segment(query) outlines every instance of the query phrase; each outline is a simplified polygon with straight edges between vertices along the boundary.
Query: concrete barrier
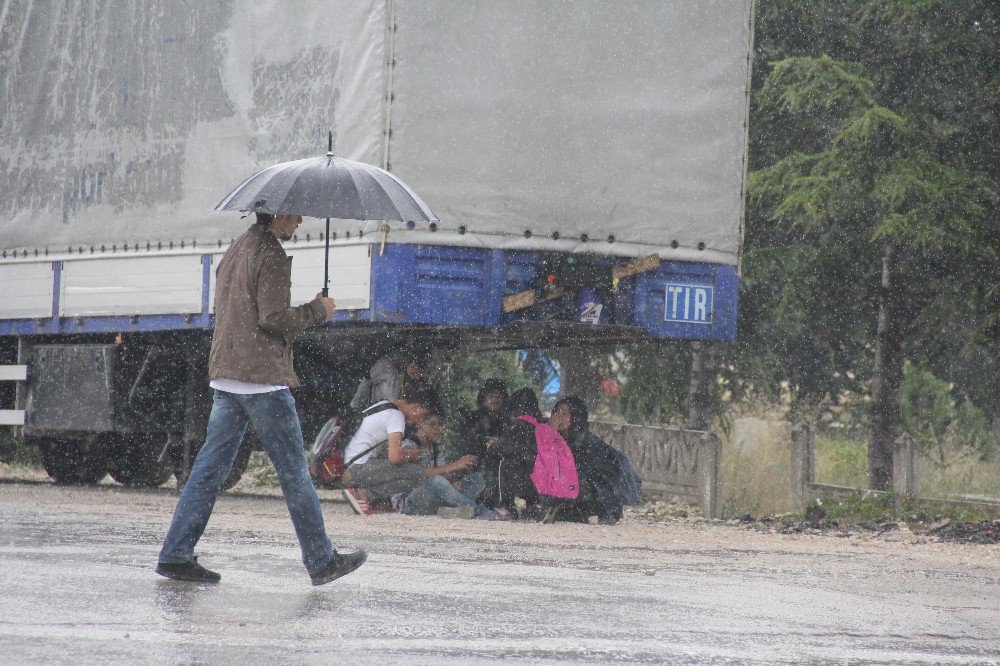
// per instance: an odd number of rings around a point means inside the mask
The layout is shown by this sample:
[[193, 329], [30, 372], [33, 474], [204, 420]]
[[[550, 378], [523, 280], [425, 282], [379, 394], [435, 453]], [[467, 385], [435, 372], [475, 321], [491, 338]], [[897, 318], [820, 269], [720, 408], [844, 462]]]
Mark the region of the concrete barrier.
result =
[[706, 517], [717, 518], [721, 507], [720, 474], [721, 442], [715, 433], [658, 426], [631, 425], [597, 421], [591, 423], [591, 430], [607, 442], [618, 448], [628, 456], [642, 481], [644, 490], [658, 492], [677, 497], [698, 506]]

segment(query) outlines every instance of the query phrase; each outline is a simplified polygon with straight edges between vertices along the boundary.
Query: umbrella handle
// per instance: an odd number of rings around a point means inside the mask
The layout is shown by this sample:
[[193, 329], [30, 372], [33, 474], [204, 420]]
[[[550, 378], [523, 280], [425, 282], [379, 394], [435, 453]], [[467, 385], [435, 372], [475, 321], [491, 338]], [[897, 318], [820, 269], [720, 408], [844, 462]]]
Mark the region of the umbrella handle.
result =
[[[329, 297], [329, 255], [330, 233], [330, 218], [326, 218], [325, 248], [324, 259], [324, 276], [322, 292], [323, 297]], [[331, 142], [332, 140], [332, 131], [331, 133]]]

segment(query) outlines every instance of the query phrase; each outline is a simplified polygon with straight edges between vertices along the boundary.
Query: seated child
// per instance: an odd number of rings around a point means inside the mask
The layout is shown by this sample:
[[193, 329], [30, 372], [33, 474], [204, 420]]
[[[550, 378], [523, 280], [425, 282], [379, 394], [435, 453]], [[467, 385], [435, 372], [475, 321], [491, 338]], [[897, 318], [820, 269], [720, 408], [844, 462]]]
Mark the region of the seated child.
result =
[[424, 477], [423, 483], [408, 492], [400, 492], [392, 496], [392, 505], [398, 512], [408, 515], [431, 515], [438, 514], [444, 517], [462, 517], [489, 520], [506, 520], [506, 514], [486, 507], [476, 501], [485, 486], [485, 480], [479, 472], [469, 471], [477, 465], [477, 456], [464, 455], [451, 463], [446, 463], [441, 446], [444, 430], [444, 422], [439, 414], [431, 413], [418, 425], [414, 437], [403, 441], [403, 449], [418, 450]]

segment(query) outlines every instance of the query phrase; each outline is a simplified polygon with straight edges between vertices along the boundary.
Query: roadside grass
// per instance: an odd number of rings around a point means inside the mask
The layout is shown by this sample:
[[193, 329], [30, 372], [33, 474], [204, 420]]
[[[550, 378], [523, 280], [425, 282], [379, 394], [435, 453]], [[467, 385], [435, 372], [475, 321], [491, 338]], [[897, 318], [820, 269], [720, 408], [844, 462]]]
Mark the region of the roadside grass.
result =
[[818, 432], [815, 442], [815, 458], [814, 479], [818, 483], [858, 488], [865, 488], [867, 484], [867, 445], [854, 439]]
[[[772, 418], [756, 433], [753, 446], [737, 445], [733, 436], [724, 438], [721, 469], [722, 483], [722, 515], [724, 519], [747, 515], [758, 517], [788, 513], [801, 513], [801, 509], [790, 505], [790, 452], [788, 423]], [[923, 504], [907, 499], [900, 501], [898, 512], [893, 498], [866, 494], [867, 443], [832, 432], [821, 432], [816, 435], [814, 477], [817, 483], [857, 488], [859, 493], [845, 498], [823, 500], [827, 518], [849, 523], [911, 518], [944, 517], [954, 520], [982, 520], [984, 513], [973, 507]], [[917, 465], [918, 497], [941, 499], [1000, 499], [1000, 462], [980, 460], [972, 457], [958, 458], [946, 466], [937, 465], [927, 457], [920, 454]]]
[[[829, 498], [816, 503], [823, 508], [822, 518], [844, 524], [874, 524], [899, 521], [906, 522], [911, 528], [919, 530], [927, 529], [930, 522], [946, 520], [956, 522], [976, 522], [988, 519], [992, 515], [974, 507], [951, 504], [934, 504], [912, 498], [899, 498], [898, 507], [893, 495], [876, 495], [862, 490], [849, 496], [835, 499]], [[807, 517], [812, 510], [806, 511]]]
[[974, 458], [965, 458], [955, 462], [942, 469], [925, 456], [918, 459], [917, 472], [918, 494], [922, 496], [941, 498], [950, 498], [955, 497], [965, 499], [987, 498], [1000, 499], [1000, 461], [985, 462]]
[[[938, 464], [925, 455], [917, 454], [917, 496], [942, 499], [963, 498], [967, 499], [984, 498], [1000, 499], [1000, 461], [984, 461], [972, 455], [954, 455], [946, 466]], [[821, 483], [859, 488], [866, 488], [867, 443], [848, 438], [819, 434], [816, 438], [816, 482]]]
[[759, 516], [781, 514], [792, 510], [789, 497], [791, 478], [790, 470], [789, 423], [769, 419], [766, 428], [757, 434], [752, 446], [738, 445], [733, 433], [723, 438], [722, 459], [720, 467], [722, 495], [722, 518], [726, 519], [744, 515]]

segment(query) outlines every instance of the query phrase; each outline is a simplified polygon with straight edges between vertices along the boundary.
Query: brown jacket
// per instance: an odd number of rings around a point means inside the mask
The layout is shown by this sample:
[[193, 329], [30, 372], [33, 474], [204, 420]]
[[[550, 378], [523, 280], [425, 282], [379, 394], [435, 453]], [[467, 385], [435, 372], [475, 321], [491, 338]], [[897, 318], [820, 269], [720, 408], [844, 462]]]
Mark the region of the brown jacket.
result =
[[318, 299], [296, 307], [290, 307], [290, 286], [291, 260], [286, 254], [277, 238], [263, 225], [255, 224], [229, 247], [218, 265], [215, 298], [215, 326], [210, 353], [209, 372], [211, 379], [229, 379], [255, 383], [295, 387], [300, 384], [293, 368], [292, 342], [297, 332], [326, 321], [326, 309]]

